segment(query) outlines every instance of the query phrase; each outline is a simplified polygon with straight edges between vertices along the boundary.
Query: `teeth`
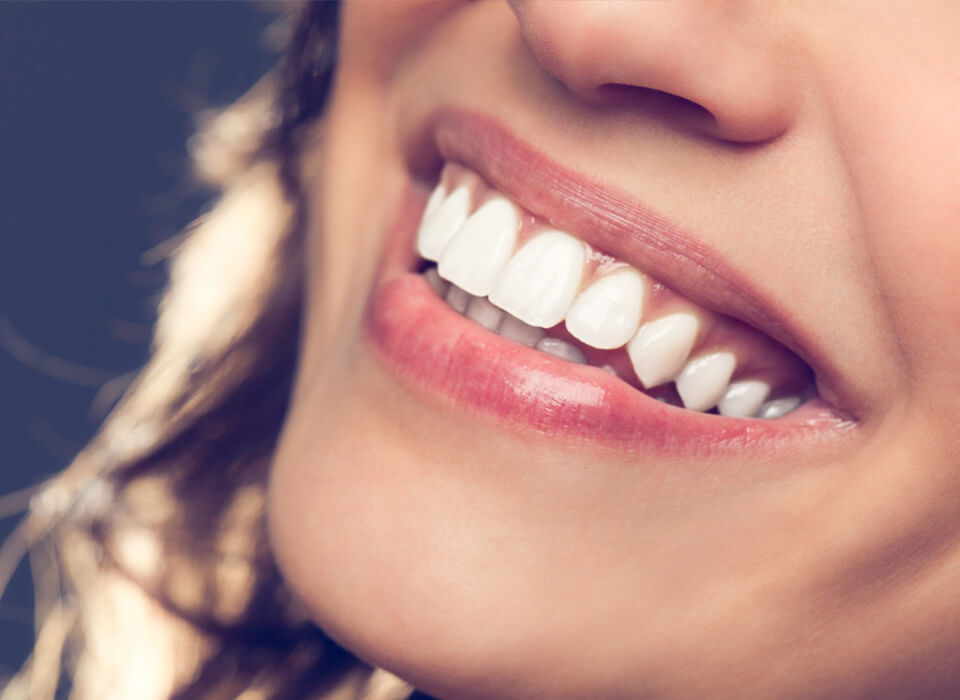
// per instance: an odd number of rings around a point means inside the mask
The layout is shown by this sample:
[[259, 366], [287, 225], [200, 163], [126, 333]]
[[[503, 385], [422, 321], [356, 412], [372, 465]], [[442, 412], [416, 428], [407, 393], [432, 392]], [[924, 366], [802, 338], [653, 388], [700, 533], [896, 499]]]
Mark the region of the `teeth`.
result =
[[771, 389], [768, 383], [756, 380], [732, 382], [718, 404], [718, 411], [721, 415], [740, 418], [752, 417], [757, 414], [769, 394]]
[[504, 314], [504, 318], [498, 330], [498, 334], [503, 337], [528, 347], [534, 347], [537, 343], [544, 335], [544, 331], [540, 328], [531, 326], [508, 314]]
[[466, 220], [469, 212], [470, 194], [468, 187], [462, 186], [458, 188], [444, 200], [440, 201], [445, 194], [442, 182], [434, 191], [428, 201], [417, 236], [417, 251], [423, 258], [433, 261], [438, 260], [444, 249]]
[[440, 298], [445, 298], [449, 285], [450, 284], [438, 276], [439, 275], [435, 267], [431, 267], [423, 274], [430, 286]]
[[624, 345], [635, 335], [641, 317], [644, 292], [644, 277], [633, 268], [624, 268], [600, 278], [578, 296], [566, 316], [566, 328], [575, 337], [588, 345], [600, 349], [615, 349]]
[[724, 395], [736, 365], [736, 357], [731, 352], [718, 352], [691, 360], [684, 368], [676, 380], [676, 388], [686, 409], [704, 411], [713, 408]]
[[422, 221], [428, 220], [436, 211], [445, 198], [447, 193], [445, 185], [441, 182], [440, 182], [433, 191], [427, 201], [422, 217]]
[[451, 284], [446, 294], [445, 299], [450, 306], [460, 313], [464, 313], [471, 299], [471, 295], [462, 289], [455, 285]]
[[531, 325], [547, 328], [561, 322], [574, 300], [580, 285], [586, 251], [583, 242], [561, 231], [547, 231], [537, 235], [526, 243], [508, 262], [490, 297], [492, 302], [519, 319]]
[[536, 349], [568, 361], [580, 364], [586, 364], [586, 359], [582, 351], [575, 346], [565, 341], [555, 338], [545, 337], [536, 343]]
[[[653, 398], [692, 410], [705, 411], [715, 408], [721, 415], [738, 418], [776, 419], [799, 407], [807, 393], [768, 400], [773, 388], [768, 382], [755, 379], [730, 382], [739, 362], [742, 370], [753, 365], [755, 350], [765, 347], [761, 344], [745, 346], [747, 353], [738, 357], [729, 351], [713, 352], [714, 315], [687, 305], [682, 313], [672, 301], [676, 293], [661, 287], [632, 266], [597, 255], [589, 245], [562, 230], [542, 229], [542, 222], [487, 185], [478, 176], [458, 167], [445, 170], [444, 177], [427, 199], [415, 243], [420, 257], [438, 263], [423, 272], [429, 287], [452, 308], [484, 328], [514, 342], [572, 362], [586, 364], [585, 352], [625, 349], [640, 385], [647, 391], [674, 381], [666, 396], [661, 389], [647, 392]], [[650, 317], [664, 312], [647, 310], [649, 294], [659, 309], [673, 308], [676, 312], [640, 325], [645, 311]], [[547, 336], [545, 331], [563, 322], [574, 343]], [[517, 249], [522, 217], [524, 226], [537, 231]], [[620, 376], [611, 364], [598, 369]], [[697, 357], [690, 359], [691, 351], [699, 344]], [[636, 384], [633, 378], [623, 375], [623, 380]]]
[[641, 326], [637, 334], [627, 345], [628, 353], [637, 376], [645, 388], [651, 388], [672, 380], [683, 367], [696, 339], [700, 324], [694, 315], [687, 313], [674, 313]]
[[[439, 256], [438, 268], [440, 276], [476, 296], [485, 296], [489, 294], [494, 282], [513, 252], [519, 221], [516, 209], [510, 201], [501, 196], [496, 196], [485, 203], [470, 216]], [[436, 217], [443, 213], [442, 206]]]
[[[727, 417], [773, 419], [790, 413], [802, 403], [802, 397], [792, 396], [766, 401], [771, 389], [767, 382], [758, 380], [729, 381], [736, 367], [736, 358], [733, 353], [725, 351], [699, 357], [683, 364], [695, 340], [699, 324], [693, 314], [677, 313], [646, 324], [628, 346], [628, 352], [639, 377], [647, 388], [673, 379], [684, 409], [706, 411], [716, 406], [719, 413]], [[486, 298], [474, 296], [456, 285], [441, 280], [433, 267], [423, 273], [432, 288], [453, 308], [486, 329], [514, 342], [578, 364], [587, 364], [585, 354], [575, 345], [560, 339], [545, 336], [542, 328], [529, 325], [495, 306]], [[599, 368], [617, 377], [617, 371], [609, 364]], [[668, 369], [678, 365], [682, 368], [678, 371]], [[657, 377], [668, 377], [660, 382]]]
[[503, 311], [492, 304], [484, 297], [473, 297], [468, 304], [464, 315], [475, 322], [488, 330], [496, 332], [504, 315]]
[[763, 404], [758, 414], [758, 418], [769, 419], [778, 418], [796, 409], [801, 403], [801, 398], [796, 396], [792, 396], [769, 401]]

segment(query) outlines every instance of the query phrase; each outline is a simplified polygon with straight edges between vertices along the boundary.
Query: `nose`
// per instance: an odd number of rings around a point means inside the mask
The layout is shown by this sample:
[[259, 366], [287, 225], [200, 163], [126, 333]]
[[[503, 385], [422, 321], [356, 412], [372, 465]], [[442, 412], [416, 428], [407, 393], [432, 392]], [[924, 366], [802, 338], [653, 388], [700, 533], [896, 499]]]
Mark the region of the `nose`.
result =
[[758, 143], [779, 137], [789, 129], [798, 108], [800, 91], [782, 19], [771, 11], [782, 4], [759, 0], [690, 0], [680, 1], [652, 0], [509, 0], [526, 42], [542, 66], [579, 97], [595, 102], [629, 105], [662, 114], [681, 127], [715, 138], [742, 143]]

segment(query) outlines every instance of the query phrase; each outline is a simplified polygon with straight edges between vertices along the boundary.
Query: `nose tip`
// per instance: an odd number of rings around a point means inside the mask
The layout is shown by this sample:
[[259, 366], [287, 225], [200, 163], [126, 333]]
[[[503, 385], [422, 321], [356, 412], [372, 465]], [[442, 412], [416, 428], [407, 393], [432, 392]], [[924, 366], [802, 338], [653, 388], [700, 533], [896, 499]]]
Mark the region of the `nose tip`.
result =
[[785, 47], [770, 28], [775, 25], [759, 5], [738, 2], [718, 3], [694, 2], [636, 2], [629, 0], [569, 0], [561, 4], [548, 0], [510, 0], [526, 43], [544, 69], [562, 82], [571, 93], [587, 101], [632, 106], [658, 115], [680, 127], [714, 138], [741, 143], [763, 142], [780, 136], [789, 128], [798, 107], [798, 96]]

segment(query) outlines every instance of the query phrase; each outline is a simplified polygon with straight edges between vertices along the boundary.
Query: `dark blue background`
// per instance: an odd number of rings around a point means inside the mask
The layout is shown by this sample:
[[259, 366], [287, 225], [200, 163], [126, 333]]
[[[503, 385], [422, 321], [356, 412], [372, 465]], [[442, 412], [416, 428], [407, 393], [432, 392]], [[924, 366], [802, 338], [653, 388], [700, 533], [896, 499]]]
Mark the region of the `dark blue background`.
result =
[[[5, 3], [0, 0], [0, 538], [7, 536], [16, 522], [3, 495], [30, 486], [62, 468], [94, 431], [103, 414], [90, 408], [103, 380], [129, 373], [144, 362], [156, 295], [163, 280], [163, 266], [144, 267], [142, 254], [189, 222], [209, 196], [191, 184], [184, 146], [195, 110], [235, 99], [274, 62], [276, 56], [264, 47], [263, 32], [277, 15], [247, 2], [97, 2]], [[32, 640], [31, 586], [27, 568], [22, 566], [0, 604], [0, 681], [24, 660]]]

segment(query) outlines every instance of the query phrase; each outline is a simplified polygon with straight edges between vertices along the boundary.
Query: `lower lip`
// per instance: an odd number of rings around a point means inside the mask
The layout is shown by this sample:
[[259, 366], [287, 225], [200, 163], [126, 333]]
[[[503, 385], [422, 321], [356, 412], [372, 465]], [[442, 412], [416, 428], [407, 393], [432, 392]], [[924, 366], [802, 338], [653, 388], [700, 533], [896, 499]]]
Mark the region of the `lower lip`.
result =
[[444, 410], [456, 410], [469, 417], [485, 416], [494, 429], [544, 437], [554, 446], [565, 441], [570, 444], [686, 459], [799, 456], [799, 451], [834, 446], [853, 433], [853, 423], [842, 418], [820, 399], [810, 400], [786, 416], [773, 420], [737, 419], [687, 410], [657, 401], [600, 368], [568, 362], [497, 336], [456, 312], [435, 294], [421, 275], [410, 271], [419, 263], [413, 251], [416, 232], [429, 192], [408, 182], [386, 235], [377, 284], [367, 307], [365, 325], [368, 346], [379, 361], [413, 397]]
[[387, 280], [375, 291], [367, 318], [367, 332], [380, 362], [413, 394], [444, 409], [456, 408], [470, 415], [483, 414], [504, 429], [547, 436], [552, 442], [567, 439], [575, 443], [668, 456], [702, 458], [790, 452], [847, 433], [849, 426], [818, 400], [810, 401], [784, 418], [769, 421], [734, 419], [690, 411], [658, 402], [598, 368], [570, 363], [504, 339], [462, 317], [438, 298], [420, 274], [404, 273]]

